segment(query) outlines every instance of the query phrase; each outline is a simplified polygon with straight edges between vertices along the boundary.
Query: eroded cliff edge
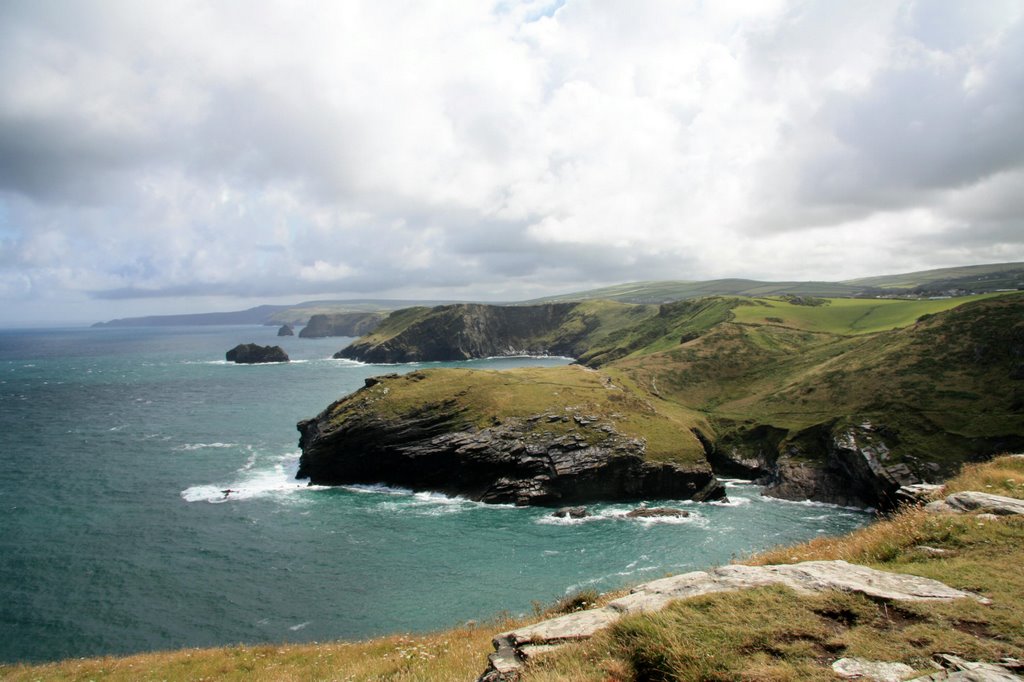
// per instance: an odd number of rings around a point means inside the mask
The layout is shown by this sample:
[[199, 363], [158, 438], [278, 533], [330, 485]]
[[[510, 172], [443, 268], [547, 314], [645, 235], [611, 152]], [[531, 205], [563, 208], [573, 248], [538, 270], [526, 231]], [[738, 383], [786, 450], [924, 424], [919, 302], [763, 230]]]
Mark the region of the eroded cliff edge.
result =
[[302, 453], [298, 476], [319, 484], [381, 483], [461, 495], [484, 502], [524, 505], [555, 505], [603, 500], [659, 498], [711, 500], [726, 496], [688, 426], [604, 375], [576, 366], [538, 370], [483, 371], [440, 369], [369, 379], [365, 387], [333, 404], [315, 418], [298, 423]]

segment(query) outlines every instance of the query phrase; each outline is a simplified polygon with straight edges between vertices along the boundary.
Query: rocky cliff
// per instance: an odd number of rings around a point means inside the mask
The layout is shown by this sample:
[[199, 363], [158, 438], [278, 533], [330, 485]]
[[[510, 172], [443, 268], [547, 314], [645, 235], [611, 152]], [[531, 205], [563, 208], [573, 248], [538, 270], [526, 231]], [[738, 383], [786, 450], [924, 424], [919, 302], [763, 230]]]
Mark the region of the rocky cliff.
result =
[[606, 302], [560, 303], [525, 306], [505, 306], [478, 304], [460, 304], [427, 308], [414, 308], [396, 311], [372, 334], [359, 339], [334, 356], [374, 363], [395, 363], [425, 361], [452, 361], [499, 356], [548, 354], [578, 357], [604, 339], [656, 313], [657, 307]]
[[[815, 307], [778, 299], [713, 298], [654, 306], [586, 302], [512, 308], [465, 305], [407, 309], [392, 314], [374, 333], [359, 340], [339, 355], [371, 361], [451, 360], [522, 352], [567, 354], [600, 369], [623, 398], [672, 417], [691, 432], [678, 440], [678, 448], [697, 453], [720, 474], [760, 479], [769, 495], [885, 509], [901, 484], [945, 479], [965, 462], [1024, 447], [1024, 295], [1010, 295], [964, 301], [835, 301]], [[566, 374], [538, 374], [529, 381], [509, 382], [503, 400], [490, 399], [488, 416], [504, 428], [477, 419], [468, 431], [457, 424], [445, 426], [445, 438], [431, 445], [446, 452], [475, 447], [473, 439], [452, 446], [452, 433], [473, 434], [485, 429], [487, 446], [512, 458], [502, 442], [527, 442], [519, 431], [564, 408], [580, 405], [565, 386]], [[474, 390], [467, 384], [448, 392], [432, 382], [433, 393], [402, 392], [430, 414], [439, 397]], [[632, 432], [606, 424], [625, 439], [648, 438], [647, 461], [661, 421], [634, 422]], [[517, 411], [517, 405], [546, 385], [566, 392], [531, 412]], [[614, 439], [598, 446], [616, 454], [628, 446]], [[567, 450], [568, 440], [549, 440], [541, 450]], [[577, 423], [575, 433], [594, 446], [590, 431]], [[540, 496], [566, 494], [549, 486]], [[460, 410], [475, 409], [459, 397]], [[573, 412], [585, 421], [591, 412]]]
[[318, 314], [311, 316], [307, 324], [299, 333], [299, 338], [313, 338], [334, 337], [338, 336], [357, 337], [371, 333], [387, 315], [383, 313], [375, 312], [370, 313], [354, 312], [352, 313]]
[[[642, 400], [622, 395], [623, 390], [582, 368], [558, 368], [563, 382], [537, 391], [530, 375], [462, 370], [437, 370], [369, 379], [365, 388], [333, 404], [317, 417], [298, 423], [302, 453], [298, 476], [319, 484], [381, 483], [461, 495], [484, 502], [526, 505], [556, 505], [601, 500], [663, 498], [706, 500], [724, 498], [724, 491], [705, 460], [686, 444], [693, 440], [685, 427], [660, 414]], [[506, 400], [518, 379], [528, 387], [515, 404], [496, 411], [495, 404]], [[651, 439], [638, 434], [637, 419], [656, 424], [664, 434]]]

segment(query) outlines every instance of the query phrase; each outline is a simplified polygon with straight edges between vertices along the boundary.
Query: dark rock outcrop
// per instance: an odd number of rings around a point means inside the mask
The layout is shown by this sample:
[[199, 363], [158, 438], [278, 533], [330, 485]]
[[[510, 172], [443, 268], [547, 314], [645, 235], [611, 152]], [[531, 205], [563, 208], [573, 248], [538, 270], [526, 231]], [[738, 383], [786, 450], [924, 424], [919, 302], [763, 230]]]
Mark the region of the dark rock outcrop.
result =
[[278, 329], [277, 336], [281, 337], [286, 336], [294, 336], [294, 328], [289, 324], [284, 324]]
[[356, 312], [352, 313], [318, 314], [311, 316], [307, 324], [299, 333], [299, 338], [350, 337], [358, 337], [372, 332], [387, 315], [379, 312], [367, 313]]
[[289, 358], [286, 352], [279, 346], [262, 346], [255, 344], [240, 344], [226, 353], [226, 360], [240, 364], [252, 364], [269, 363], [288, 362]]
[[589, 514], [585, 506], [576, 506], [574, 507], [563, 507], [558, 509], [552, 513], [552, 516], [556, 518], [565, 518], [578, 519], [587, 517]]
[[689, 512], [678, 508], [662, 507], [641, 507], [632, 510], [626, 513], [626, 518], [684, 518], [690, 516]]
[[[565, 422], [540, 415], [524, 419], [506, 417], [487, 427], [464, 423], [459, 404], [453, 400], [416, 407], [403, 414], [385, 414], [363, 407], [346, 409], [345, 398], [312, 419], [299, 422], [301, 457], [297, 477], [318, 484], [382, 483], [463, 496], [483, 502], [552, 506], [569, 505], [601, 500], [664, 498], [707, 500], [724, 498], [724, 490], [707, 465], [688, 467], [645, 459], [646, 441], [620, 434], [612, 424], [584, 419], [572, 421], [568, 430]], [[362, 392], [389, 390], [389, 386], [370, 385], [353, 395], [352, 406], [370, 395]]]
[[[775, 461], [772, 472], [762, 481], [767, 484], [765, 495], [794, 500], [810, 499], [848, 506], [869, 507], [885, 510], [895, 507], [898, 501], [896, 494], [900, 487], [920, 482], [907, 466], [900, 464], [886, 465], [891, 448], [889, 441], [896, 437], [885, 429], [865, 421], [856, 425], [823, 424], [805, 431], [791, 441], [783, 455]], [[802, 448], [810, 448], [812, 453], [825, 452], [824, 463], [820, 460], [809, 462], [801, 458]]]

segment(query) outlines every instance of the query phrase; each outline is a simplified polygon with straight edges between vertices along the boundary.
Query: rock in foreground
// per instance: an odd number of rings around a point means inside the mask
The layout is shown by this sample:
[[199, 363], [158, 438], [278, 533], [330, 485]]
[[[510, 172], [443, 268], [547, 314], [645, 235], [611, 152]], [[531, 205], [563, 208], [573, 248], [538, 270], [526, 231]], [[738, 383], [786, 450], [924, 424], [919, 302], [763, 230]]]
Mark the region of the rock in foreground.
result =
[[603, 607], [572, 613], [497, 635], [494, 640], [496, 652], [489, 657], [489, 668], [478, 679], [488, 682], [516, 679], [523, 663], [542, 647], [548, 650], [551, 646], [586, 639], [627, 615], [660, 611], [672, 601], [720, 592], [754, 588], [774, 584], [784, 585], [799, 594], [813, 594], [831, 590], [861, 594], [880, 601], [951, 601], [968, 597], [985, 604], [990, 602], [979, 595], [953, 588], [935, 580], [904, 574], [886, 572], [839, 560], [829, 561], [809, 561], [795, 564], [758, 566], [732, 565], [678, 575], [642, 584], [632, 589], [630, 594], [612, 601]]
[[297, 476], [318, 484], [381, 483], [464, 496], [484, 502], [558, 506], [600, 500], [662, 498], [706, 500], [724, 498], [724, 489], [712, 473], [692, 432], [597, 373], [576, 366], [518, 371], [431, 370], [372, 380], [362, 389], [332, 405], [315, 418], [298, 423], [302, 455]]
[[286, 352], [279, 346], [263, 346], [251, 344], [240, 344], [226, 353], [226, 360], [240, 364], [255, 364], [266, 363], [289, 362], [289, 358]]

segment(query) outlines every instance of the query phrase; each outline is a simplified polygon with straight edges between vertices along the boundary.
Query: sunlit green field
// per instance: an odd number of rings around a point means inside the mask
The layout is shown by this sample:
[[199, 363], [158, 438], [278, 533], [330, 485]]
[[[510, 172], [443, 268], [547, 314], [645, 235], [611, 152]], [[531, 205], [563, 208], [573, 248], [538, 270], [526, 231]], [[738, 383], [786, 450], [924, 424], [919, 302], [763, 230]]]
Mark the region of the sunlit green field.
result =
[[818, 306], [796, 305], [780, 299], [768, 298], [755, 299], [757, 305], [737, 307], [734, 311], [736, 322], [750, 324], [779, 324], [804, 330], [844, 335], [875, 333], [908, 326], [924, 315], [939, 313], [969, 302], [1006, 294], [991, 293], [965, 297], [931, 300], [855, 299], [840, 298], [826, 299], [827, 304]]

